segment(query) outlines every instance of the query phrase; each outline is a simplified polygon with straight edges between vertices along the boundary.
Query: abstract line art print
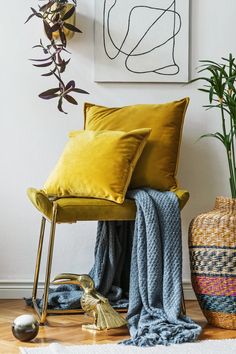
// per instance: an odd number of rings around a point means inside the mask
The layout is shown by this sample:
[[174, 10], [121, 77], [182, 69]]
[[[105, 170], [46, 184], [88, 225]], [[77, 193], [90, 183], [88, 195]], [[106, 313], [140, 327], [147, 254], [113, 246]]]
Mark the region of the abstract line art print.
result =
[[103, 82], [187, 82], [189, 69], [189, 0], [96, 0], [95, 33], [95, 81]]

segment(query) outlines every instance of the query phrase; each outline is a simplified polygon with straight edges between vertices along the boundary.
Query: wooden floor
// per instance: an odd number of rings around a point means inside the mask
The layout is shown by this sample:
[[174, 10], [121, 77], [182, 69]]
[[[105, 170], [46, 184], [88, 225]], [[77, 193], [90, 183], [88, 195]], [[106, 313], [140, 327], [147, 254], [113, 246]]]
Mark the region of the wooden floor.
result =
[[[120, 329], [101, 332], [91, 332], [86, 330], [82, 330], [81, 325], [83, 323], [89, 322], [89, 318], [82, 315], [54, 316], [50, 316], [48, 325], [40, 328], [37, 338], [31, 343], [21, 343], [14, 338], [11, 332], [11, 324], [14, 318], [22, 314], [31, 313], [33, 312], [31, 308], [26, 307], [23, 300], [0, 300], [0, 354], [12, 354], [19, 353], [19, 346], [30, 346], [30, 347], [47, 345], [53, 342], [58, 342], [69, 345], [72, 344], [84, 344], [107, 343], [116, 342], [129, 337], [127, 329]], [[188, 314], [204, 328], [200, 339], [217, 339], [236, 338], [236, 330], [226, 330], [209, 326], [206, 322], [198, 306], [197, 302], [193, 301], [187, 301], [186, 304]]]

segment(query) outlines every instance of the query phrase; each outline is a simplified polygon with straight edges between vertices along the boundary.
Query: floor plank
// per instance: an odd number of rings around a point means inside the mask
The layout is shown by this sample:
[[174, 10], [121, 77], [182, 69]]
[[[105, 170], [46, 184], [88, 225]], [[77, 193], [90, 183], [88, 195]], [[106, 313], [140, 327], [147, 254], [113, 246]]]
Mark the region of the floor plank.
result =
[[[22, 314], [31, 313], [34, 311], [25, 305], [23, 300], [0, 300], [0, 354], [19, 354], [19, 346], [27, 346], [32, 347], [41, 345], [44, 346], [56, 341], [57, 342], [65, 344], [85, 344], [106, 343], [117, 342], [128, 337], [128, 330], [124, 328], [109, 331], [97, 332], [82, 330], [81, 325], [89, 321], [88, 317], [81, 315], [53, 316], [49, 317], [48, 325], [40, 328], [37, 338], [32, 343], [21, 343], [14, 338], [11, 332], [11, 324], [14, 318]], [[225, 330], [207, 325], [205, 318], [204, 318], [196, 301], [186, 301], [187, 313], [204, 328], [200, 338], [201, 339], [217, 339], [236, 338], [236, 330]]]

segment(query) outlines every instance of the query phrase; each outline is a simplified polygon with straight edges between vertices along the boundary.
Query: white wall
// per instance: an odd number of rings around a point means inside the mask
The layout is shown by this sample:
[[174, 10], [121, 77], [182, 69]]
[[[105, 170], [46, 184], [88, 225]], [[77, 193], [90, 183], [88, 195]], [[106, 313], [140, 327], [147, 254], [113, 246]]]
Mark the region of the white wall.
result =
[[[57, 112], [55, 103], [40, 100], [36, 95], [51, 85], [50, 80], [40, 77], [40, 69], [33, 68], [27, 59], [35, 56], [31, 46], [38, 42], [39, 36], [43, 36], [43, 31], [39, 22], [35, 19], [27, 25], [22, 24], [28, 15], [30, 6], [37, 6], [37, 0], [5, 1], [0, 23], [1, 42], [0, 57], [0, 80], [1, 84], [0, 105], [1, 117], [0, 162], [1, 166], [0, 181], [1, 190], [0, 223], [0, 296], [22, 295], [25, 289], [31, 285], [40, 219], [39, 215], [26, 198], [26, 189], [30, 186], [40, 187], [56, 161], [66, 140], [67, 131], [83, 127], [83, 117], [82, 110], [84, 99], [104, 105], [123, 105], [137, 103], [156, 103], [170, 101], [190, 95], [191, 103], [187, 114], [183, 137], [179, 175], [180, 185], [190, 190], [191, 200], [183, 212], [184, 276], [184, 281], [189, 282], [189, 272], [187, 242], [187, 230], [191, 218], [198, 213], [212, 207], [217, 194], [229, 195], [228, 173], [222, 148], [214, 141], [207, 140], [196, 143], [197, 137], [206, 132], [217, 131], [219, 124], [219, 116], [217, 112], [205, 112], [201, 105], [207, 102], [207, 97], [197, 91], [197, 84], [185, 86], [178, 84], [119, 84], [115, 83], [101, 84], [93, 83], [93, 30], [94, 0], [80, 0], [78, 8], [79, 14], [78, 26], [83, 30], [83, 34], [75, 37], [69, 44], [72, 54], [72, 60], [67, 72], [68, 79], [76, 79], [80, 86], [90, 92], [89, 97], [79, 96], [80, 103], [79, 107], [67, 107], [69, 114], [64, 116]], [[236, 54], [235, 27], [236, 0], [193, 0], [191, 4], [190, 31], [190, 58], [191, 76], [195, 76], [195, 70], [199, 59], [208, 58], [218, 60], [222, 56], [227, 56], [229, 52]], [[95, 234], [95, 223], [90, 222], [65, 227], [59, 226], [56, 243], [54, 271], [88, 272], [93, 260], [93, 250]]]

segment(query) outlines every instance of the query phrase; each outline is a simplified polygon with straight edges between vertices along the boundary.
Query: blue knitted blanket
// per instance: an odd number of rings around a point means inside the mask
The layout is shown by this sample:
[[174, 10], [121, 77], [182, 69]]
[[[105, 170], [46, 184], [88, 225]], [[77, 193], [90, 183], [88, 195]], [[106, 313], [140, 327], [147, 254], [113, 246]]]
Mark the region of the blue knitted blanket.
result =
[[[137, 209], [136, 222], [99, 222], [95, 250], [95, 262], [90, 274], [93, 278], [97, 290], [109, 298], [110, 302], [117, 307], [123, 307], [128, 306], [128, 324], [131, 338], [122, 343], [140, 346], [168, 345], [172, 343], [182, 343], [196, 340], [201, 331], [201, 327], [192, 321], [189, 317], [181, 315], [182, 287], [182, 248], [180, 215], [178, 199], [173, 192], [160, 192], [150, 189], [130, 191], [128, 197], [135, 199]], [[73, 286], [64, 285], [50, 291], [49, 298], [49, 303], [52, 308], [74, 308], [79, 307], [79, 301], [81, 294], [80, 289]]]
[[152, 346], [160, 344], [167, 345], [174, 343], [180, 343], [193, 341], [197, 338], [201, 331], [201, 327], [195, 323], [188, 317], [181, 315], [182, 286], [182, 247], [180, 214], [178, 200], [174, 193], [168, 192], [163, 193], [152, 190], [132, 191], [130, 196], [135, 199], [137, 208], [137, 215], [135, 223], [134, 238], [132, 250], [131, 263], [128, 320], [131, 339], [124, 343], [140, 346]]

